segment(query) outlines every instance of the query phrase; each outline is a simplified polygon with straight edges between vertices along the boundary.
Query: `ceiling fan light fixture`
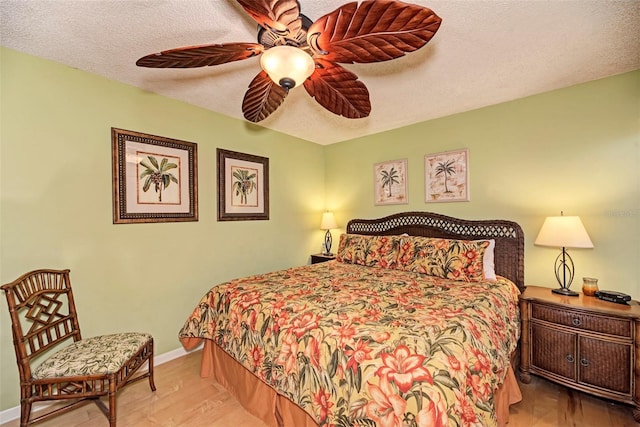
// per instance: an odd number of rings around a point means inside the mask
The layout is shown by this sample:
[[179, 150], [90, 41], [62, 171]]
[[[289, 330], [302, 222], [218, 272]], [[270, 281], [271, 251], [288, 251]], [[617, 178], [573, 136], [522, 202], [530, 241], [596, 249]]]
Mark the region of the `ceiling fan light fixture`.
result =
[[262, 68], [274, 82], [278, 84], [287, 90], [291, 89], [303, 83], [315, 70], [315, 63], [309, 54], [303, 50], [292, 46], [275, 46], [265, 51], [261, 56], [260, 63]]

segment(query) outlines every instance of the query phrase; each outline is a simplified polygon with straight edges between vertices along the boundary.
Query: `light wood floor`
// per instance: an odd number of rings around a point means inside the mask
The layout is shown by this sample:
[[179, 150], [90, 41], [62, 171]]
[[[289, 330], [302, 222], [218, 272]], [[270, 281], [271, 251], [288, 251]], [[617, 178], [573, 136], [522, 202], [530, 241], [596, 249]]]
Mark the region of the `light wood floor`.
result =
[[[156, 393], [151, 392], [147, 381], [138, 382], [123, 389], [118, 396], [118, 427], [129, 427], [161, 426], [166, 427], [186, 426], [231, 427], [264, 427], [264, 424], [244, 411], [234, 398], [221, 386], [209, 379], [199, 377], [200, 352], [195, 352], [156, 367], [155, 374]], [[613, 403], [559, 386], [533, 376], [530, 384], [520, 384], [523, 397], [523, 401], [511, 407], [509, 427], [553, 427], [557, 426], [604, 427], [638, 427], [631, 414], [630, 406]], [[93, 403], [38, 425], [42, 427], [93, 427], [108, 426], [107, 420]], [[19, 419], [2, 425], [2, 427], [19, 427]]]

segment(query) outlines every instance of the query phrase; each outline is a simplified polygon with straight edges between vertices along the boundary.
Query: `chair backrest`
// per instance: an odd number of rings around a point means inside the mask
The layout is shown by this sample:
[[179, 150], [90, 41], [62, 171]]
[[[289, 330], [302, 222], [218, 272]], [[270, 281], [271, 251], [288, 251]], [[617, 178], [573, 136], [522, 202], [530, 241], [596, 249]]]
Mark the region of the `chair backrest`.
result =
[[67, 339], [80, 340], [81, 335], [70, 282], [69, 274], [70, 270], [56, 270], [42, 269], [26, 273], [14, 281], [6, 284], [1, 287], [5, 292], [9, 308], [12, 326], [12, 331], [17, 360], [22, 381], [31, 378], [31, 371], [30, 362], [39, 355]]

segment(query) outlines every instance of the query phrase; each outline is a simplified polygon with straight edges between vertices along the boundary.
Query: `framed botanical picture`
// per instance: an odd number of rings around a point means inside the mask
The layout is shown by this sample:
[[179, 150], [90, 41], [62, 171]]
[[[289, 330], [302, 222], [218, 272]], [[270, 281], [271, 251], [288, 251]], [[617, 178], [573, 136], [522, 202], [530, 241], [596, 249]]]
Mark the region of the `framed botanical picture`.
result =
[[429, 154], [425, 156], [425, 188], [426, 192], [425, 199], [426, 202], [446, 202], [469, 201], [469, 186], [468, 149], [456, 150], [433, 154]]
[[268, 158], [221, 149], [217, 149], [218, 195], [218, 221], [257, 220], [269, 220], [269, 162]]
[[167, 222], [198, 221], [197, 147], [195, 143], [116, 128], [112, 128], [112, 172], [113, 224]]
[[408, 203], [407, 170], [407, 158], [398, 160], [376, 163], [374, 166], [374, 201], [375, 205], [405, 204]]

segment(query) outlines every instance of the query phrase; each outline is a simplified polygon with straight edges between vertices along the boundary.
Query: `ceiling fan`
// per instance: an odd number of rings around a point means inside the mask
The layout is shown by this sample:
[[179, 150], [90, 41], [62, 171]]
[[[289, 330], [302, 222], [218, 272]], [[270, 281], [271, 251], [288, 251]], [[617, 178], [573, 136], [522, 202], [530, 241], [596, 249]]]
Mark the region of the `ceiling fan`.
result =
[[442, 20], [429, 8], [394, 0], [367, 0], [360, 3], [352, 2], [343, 5], [313, 22], [301, 13], [297, 0], [235, 0], [258, 24], [257, 43], [226, 43], [182, 47], [144, 56], [136, 62], [137, 66], [155, 68], [190, 68], [217, 65], [250, 58], [261, 54], [261, 70], [251, 83], [244, 97], [242, 107], [244, 117], [250, 122], [258, 122], [266, 118], [280, 106], [291, 89], [302, 84], [311, 97], [332, 113], [349, 118], [366, 118], [371, 110], [368, 90], [358, 77], [337, 63], [369, 63], [391, 60], [423, 47], [436, 33]]

